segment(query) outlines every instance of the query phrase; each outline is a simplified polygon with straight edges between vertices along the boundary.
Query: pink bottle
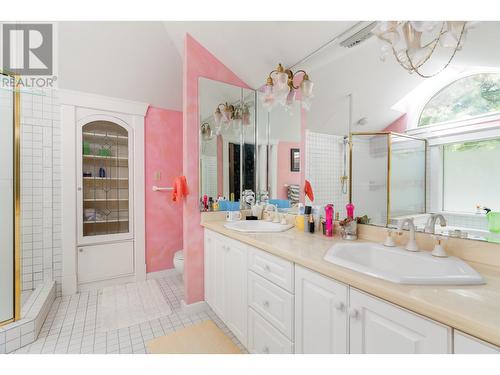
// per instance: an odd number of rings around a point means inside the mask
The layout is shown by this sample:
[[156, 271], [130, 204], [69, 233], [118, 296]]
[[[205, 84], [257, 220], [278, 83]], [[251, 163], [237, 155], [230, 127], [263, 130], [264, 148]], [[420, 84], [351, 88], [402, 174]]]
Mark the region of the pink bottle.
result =
[[352, 203], [348, 203], [346, 206], [347, 217], [351, 219], [354, 219], [354, 208], [355, 208], [353, 204]]
[[333, 237], [333, 214], [334, 208], [332, 204], [328, 204], [325, 208], [325, 235], [329, 237]]

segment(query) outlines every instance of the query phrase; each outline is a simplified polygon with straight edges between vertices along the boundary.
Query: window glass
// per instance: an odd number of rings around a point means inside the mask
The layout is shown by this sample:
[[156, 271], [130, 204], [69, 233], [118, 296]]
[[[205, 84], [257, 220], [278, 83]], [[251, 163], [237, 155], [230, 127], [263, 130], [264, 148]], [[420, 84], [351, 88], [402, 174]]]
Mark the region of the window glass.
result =
[[443, 198], [443, 208], [446, 211], [475, 213], [477, 204], [500, 212], [500, 175], [499, 171], [500, 149], [500, 138], [490, 140], [456, 143], [443, 146], [444, 191]]
[[458, 80], [449, 85], [436, 94], [426, 105], [423, 110], [420, 117], [418, 126], [424, 126], [443, 122], [464, 120], [482, 115], [496, 113], [500, 112], [500, 74], [495, 74], [484, 73], [469, 76]]

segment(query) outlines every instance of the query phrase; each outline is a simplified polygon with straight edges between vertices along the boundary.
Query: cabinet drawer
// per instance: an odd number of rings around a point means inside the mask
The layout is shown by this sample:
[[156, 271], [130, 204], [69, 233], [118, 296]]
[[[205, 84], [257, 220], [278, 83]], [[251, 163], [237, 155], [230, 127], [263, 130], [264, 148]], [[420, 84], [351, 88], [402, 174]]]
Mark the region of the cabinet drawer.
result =
[[261, 316], [251, 308], [248, 309], [249, 323], [248, 346], [249, 352], [255, 354], [293, 354], [293, 344], [282, 334]]
[[248, 260], [249, 269], [262, 276], [268, 280], [292, 293], [294, 289], [294, 270], [293, 263], [257, 249], [253, 248], [249, 248], [249, 262]]
[[100, 245], [86, 246], [82, 246], [78, 247], [78, 283], [92, 282], [130, 275], [134, 273], [134, 244], [131, 240], [127, 242], [113, 243]]
[[293, 340], [293, 322], [294, 296], [283, 289], [277, 286], [249, 270], [248, 275], [248, 302], [249, 306], [259, 313], [287, 337]]

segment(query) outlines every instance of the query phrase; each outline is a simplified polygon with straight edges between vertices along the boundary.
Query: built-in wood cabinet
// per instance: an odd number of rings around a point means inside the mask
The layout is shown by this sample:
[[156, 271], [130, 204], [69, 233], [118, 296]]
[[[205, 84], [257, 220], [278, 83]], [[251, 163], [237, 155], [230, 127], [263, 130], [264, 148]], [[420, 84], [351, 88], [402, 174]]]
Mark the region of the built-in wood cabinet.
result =
[[205, 293], [207, 302], [247, 348], [250, 353], [269, 354], [287, 353], [326, 354], [439, 354], [454, 353], [461, 354], [500, 353], [500, 348], [481, 341], [434, 321], [286, 260], [211, 231], [205, 230]]
[[348, 354], [348, 329], [347, 304], [348, 286], [321, 275], [316, 272], [295, 265], [295, 352], [303, 354]]
[[350, 353], [359, 354], [442, 354], [451, 353], [451, 328], [444, 326], [440, 324], [357, 290], [350, 287], [349, 298], [349, 328]]
[[63, 175], [61, 179], [61, 205], [65, 219], [61, 224], [63, 268], [61, 275], [63, 294], [72, 294], [78, 291], [98, 288], [118, 283], [142, 281], [146, 278], [145, 243], [145, 222], [144, 135], [144, 118], [147, 108], [146, 104], [120, 100], [91, 94], [62, 90], [60, 94], [61, 114], [61, 158]]

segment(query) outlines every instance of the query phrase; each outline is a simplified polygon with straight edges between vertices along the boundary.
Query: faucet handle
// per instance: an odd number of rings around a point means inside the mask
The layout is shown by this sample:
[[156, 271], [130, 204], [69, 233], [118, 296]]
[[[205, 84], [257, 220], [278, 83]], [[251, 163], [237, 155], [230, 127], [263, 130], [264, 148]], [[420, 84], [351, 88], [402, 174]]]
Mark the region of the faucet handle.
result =
[[383, 243], [384, 246], [391, 247], [395, 247], [396, 245], [392, 236], [392, 234], [396, 231], [392, 228], [387, 228], [387, 235], [385, 240]]
[[448, 257], [448, 256], [442, 245], [442, 241], [443, 241], [447, 238], [441, 235], [435, 235], [433, 236], [436, 240], [436, 243], [434, 248], [430, 255], [432, 255], [436, 257]]

